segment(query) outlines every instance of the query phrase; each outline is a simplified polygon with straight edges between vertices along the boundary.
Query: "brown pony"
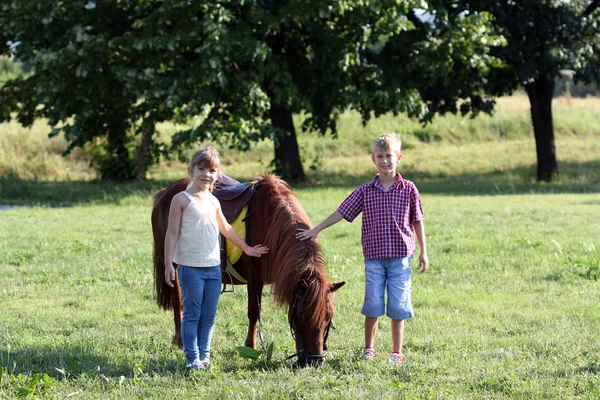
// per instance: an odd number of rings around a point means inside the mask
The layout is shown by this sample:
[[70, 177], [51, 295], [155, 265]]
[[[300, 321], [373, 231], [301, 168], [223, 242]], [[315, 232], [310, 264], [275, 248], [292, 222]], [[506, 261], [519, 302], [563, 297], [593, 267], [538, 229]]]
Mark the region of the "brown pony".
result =
[[[295, 195], [284, 181], [275, 175], [265, 174], [254, 185], [255, 192], [248, 209], [249, 227], [249, 245], [263, 244], [271, 250], [260, 258], [251, 258], [244, 254], [233, 266], [248, 283], [242, 282], [224, 273], [223, 282], [248, 285], [248, 314], [249, 324], [245, 345], [256, 348], [256, 333], [264, 284], [272, 284], [275, 302], [289, 307], [288, 318], [296, 346], [299, 365], [322, 363], [327, 352], [326, 342], [334, 311], [333, 293], [345, 283], [331, 284], [325, 268], [321, 249], [317, 241], [299, 241], [295, 237], [298, 228], [310, 229], [311, 225], [309, 218]], [[152, 216], [152, 225], [154, 237], [154, 271], [158, 305], [166, 310], [173, 310], [175, 326], [173, 342], [181, 347], [180, 329], [182, 314], [181, 292], [177, 281], [173, 289], [165, 283], [164, 268], [164, 243], [171, 200], [178, 193], [186, 189], [191, 179], [182, 178], [155, 194]]]

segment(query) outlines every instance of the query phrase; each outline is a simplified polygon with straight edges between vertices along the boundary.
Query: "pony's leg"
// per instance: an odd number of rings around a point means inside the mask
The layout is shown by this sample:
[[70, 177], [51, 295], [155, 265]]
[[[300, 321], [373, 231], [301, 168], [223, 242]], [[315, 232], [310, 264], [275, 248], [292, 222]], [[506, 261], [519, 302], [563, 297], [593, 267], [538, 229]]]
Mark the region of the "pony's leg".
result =
[[176, 277], [174, 287], [171, 291], [173, 312], [175, 332], [173, 338], [173, 344], [177, 345], [181, 349], [183, 349], [183, 345], [181, 337], [181, 326], [183, 309], [182, 305], [181, 292], [177, 273], [177, 269], [175, 269], [176, 273]]
[[256, 348], [256, 334], [261, 305], [260, 305], [262, 297], [263, 283], [261, 282], [257, 282], [253, 284], [250, 280], [247, 285], [248, 295], [248, 317], [249, 323], [247, 335], [245, 342], [245, 346], [253, 348]]

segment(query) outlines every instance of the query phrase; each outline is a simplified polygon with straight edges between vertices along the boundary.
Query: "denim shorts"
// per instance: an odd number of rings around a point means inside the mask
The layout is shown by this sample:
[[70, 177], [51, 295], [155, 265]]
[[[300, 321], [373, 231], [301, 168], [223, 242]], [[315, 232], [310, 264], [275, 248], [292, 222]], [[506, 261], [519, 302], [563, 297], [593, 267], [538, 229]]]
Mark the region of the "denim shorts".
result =
[[414, 317], [411, 299], [411, 295], [412, 287], [410, 277], [410, 265], [412, 257], [405, 257], [403, 258], [398, 258], [371, 260], [365, 258], [365, 294], [363, 307], [361, 313], [367, 317], [379, 317], [384, 315], [385, 303], [385, 293], [387, 290], [387, 311], [386, 315], [391, 319], [402, 320]]

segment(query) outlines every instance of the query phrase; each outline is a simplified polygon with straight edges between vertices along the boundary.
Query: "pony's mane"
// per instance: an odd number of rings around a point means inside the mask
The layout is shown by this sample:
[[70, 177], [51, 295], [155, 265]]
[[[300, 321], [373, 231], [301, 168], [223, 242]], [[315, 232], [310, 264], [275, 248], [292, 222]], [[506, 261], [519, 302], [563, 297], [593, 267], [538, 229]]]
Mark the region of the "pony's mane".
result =
[[324, 320], [326, 312], [333, 312], [332, 296], [329, 296], [331, 283], [324, 267], [323, 255], [319, 244], [315, 241], [306, 240], [302, 242], [295, 237], [298, 228], [310, 229], [312, 225], [308, 216], [289, 186], [278, 176], [271, 174], [263, 174], [258, 182], [257, 195], [262, 192], [264, 197], [261, 201], [263, 209], [270, 210], [265, 214], [267, 230], [262, 244], [268, 246], [270, 250], [268, 254], [263, 256], [263, 279], [267, 282], [272, 282], [275, 301], [280, 305], [292, 305], [299, 288], [305, 283], [304, 300], [309, 308], [314, 310], [310, 323], [315, 326], [318, 321]]

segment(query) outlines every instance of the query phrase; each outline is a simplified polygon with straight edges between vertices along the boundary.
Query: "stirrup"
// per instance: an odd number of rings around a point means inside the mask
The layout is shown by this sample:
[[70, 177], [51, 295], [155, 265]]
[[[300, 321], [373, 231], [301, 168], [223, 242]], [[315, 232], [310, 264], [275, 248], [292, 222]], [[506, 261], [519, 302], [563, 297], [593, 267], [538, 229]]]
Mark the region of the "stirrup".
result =
[[224, 272], [229, 278], [229, 284], [231, 285], [231, 289], [229, 290], [227, 290], [227, 284], [228, 284], [226, 280], [223, 281], [222, 286], [221, 294], [226, 293], [233, 293], [235, 292], [234, 287], [235, 289], [235, 285], [233, 285], [233, 280], [232, 276], [228, 270], [226, 269], [222, 269], [222, 273]]

